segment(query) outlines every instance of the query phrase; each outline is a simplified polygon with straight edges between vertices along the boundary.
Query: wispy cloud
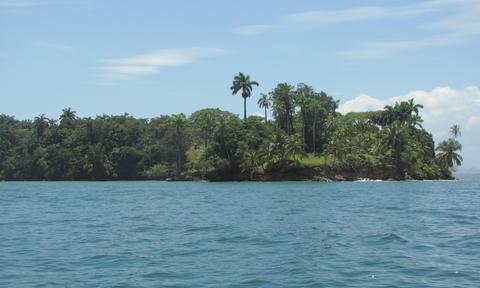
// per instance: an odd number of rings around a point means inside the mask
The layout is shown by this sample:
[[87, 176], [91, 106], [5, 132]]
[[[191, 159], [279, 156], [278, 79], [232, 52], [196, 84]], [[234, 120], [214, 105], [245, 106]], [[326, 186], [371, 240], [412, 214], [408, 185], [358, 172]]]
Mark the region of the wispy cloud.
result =
[[[237, 27], [233, 32], [248, 36], [253, 35], [264, 34], [283, 27], [295, 25], [330, 25], [348, 22], [363, 21], [371, 21], [385, 19], [399, 19], [421, 15], [433, 10], [436, 7], [429, 2], [425, 2], [417, 5], [403, 6], [391, 8], [376, 6], [370, 6], [331, 10], [313, 10], [290, 14], [284, 17], [279, 23], [275, 24], [246, 25]], [[440, 0], [443, 1], [452, 1], [450, 0]]]
[[234, 29], [233, 31], [238, 34], [243, 35], [249, 36], [256, 35], [264, 34], [272, 31], [275, 29], [275, 25], [265, 24], [261, 24], [257, 25], [252, 25], [240, 26]]
[[96, 75], [101, 79], [99, 80], [110, 82], [120, 80], [130, 80], [141, 75], [148, 75], [158, 73], [161, 68], [172, 66], [177, 66], [189, 64], [198, 61], [199, 59], [223, 55], [225, 51], [219, 48], [212, 48], [199, 47], [195, 48], [169, 49], [163, 50], [159, 50], [139, 55], [124, 58], [108, 59], [101, 60], [101, 65], [95, 68], [99, 73]]
[[373, 59], [382, 59], [407, 51], [465, 43], [480, 35], [480, 1], [459, 1], [455, 2], [449, 1], [435, 1], [429, 2], [432, 7], [433, 3], [443, 6], [451, 4], [457, 4], [449, 8], [454, 12], [449, 16], [445, 17], [440, 20], [422, 24], [419, 28], [425, 31], [436, 33], [423, 38], [402, 40], [398, 41], [373, 41], [361, 44], [358, 48], [340, 52], [337, 54], [343, 58], [360, 60]]
[[235, 29], [236, 33], [249, 36], [268, 33], [274, 30], [279, 30], [306, 27], [314, 27], [347, 23], [371, 21], [386, 21], [407, 19], [428, 14], [429, 18], [441, 16], [440, 20], [430, 20], [421, 24], [417, 28], [428, 35], [415, 39], [411, 38], [388, 41], [368, 41], [360, 44], [356, 47], [348, 50], [338, 52], [337, 56], [346, 59], [364, 60], [371, 59], [384, 59], [403, 52], [415, 50], [459, 44], [467, 42], [480, 35], [480, 0], [430, 0], [408, 5], [403, 5], [390, 7], [376, 6], [368, 6], [331, 10], [312, 10], [289, 14], [276, 24], [269, 24], [241, 26]]
[[427, 38], [414, 40], [394, 41], [368, 42], [355, 49], [344, 51], [338, 53], [339, 56], [346, 59], [361, 60], [382, 59], [387, 58], [402, 52], [427, 48], [451, 45], [467, 40], [464, 36], [451, 33], [453, 34], [447, 34], [429, 37]]
[[373, 6], [353, 8], [335, 10], [321, 10], [309, 11], [287, 15], [286, 19], [291, 22], [311, 24], [335, 24], [347, 22], [373, 20], [386, 19], [405, 18], [420, 15], [430, 11], [429, 7], [419, 6], [412, 7], [408, 6], [396, 8], [389, 8]]

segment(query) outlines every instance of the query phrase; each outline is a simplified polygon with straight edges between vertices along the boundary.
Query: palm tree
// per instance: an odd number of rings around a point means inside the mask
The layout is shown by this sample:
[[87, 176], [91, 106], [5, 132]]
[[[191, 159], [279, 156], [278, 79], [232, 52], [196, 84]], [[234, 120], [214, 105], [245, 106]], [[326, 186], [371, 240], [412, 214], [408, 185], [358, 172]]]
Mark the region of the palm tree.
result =
[[408, 106], [412, 113], [415, 113], [413, 114], [418, 115], [419, 113], [419, 109], [423, 109], [424, 107], [424, 106], [420, 104], [416, 104], [415, 105], [414, 100], [413, 98], [407, 101], [408, 105]]
[[454, 166], [461, 166], [463, 159], [457, 151], [462, 151], [462, 146], [457, 140], [453, 139], [448, 139], [448, 140], [441, 142], [435, 150], [438, 152], [436, 157], [442, 167], [446, 171], [450, 171], [456, 167]]
[[300, 135], [289, 135], [285, 144], [286, 156], [294, 161], [302, 157], [306, 156], [303, 140]]
[[402, 178], [404, 177], [404, 173], [402, 159], [402, 152], [404, 149], [405, 144], [407, 135], [406, 133], [405, 126], [399, 121], [395, 121], [384, 128], [385, 133], [385, 137], [384, 142], [388, 148], [391, 148], [394, 154], [394, 158], [396, 171], [398, 176]]
[[414, 99], [413, 98], [408, 101], [406, 106], [409, 107], [406, 109], [408, 109], [407, 113], [408, 113], [410, 117], [409, 121], [412, 128], [416, 127], [414, 126], [420, 126], [418, 127], [422, 128], [421, 122], [423, 122], [423, 121], [419, 115], [419, 109], [423, 109], [424, 107], [423, 105], [414, 103]]
[[49, 119], [44, 115], [46, 114], [42, 114], [39, 116], [35, 117], [33, 124], [35, 128], [35, 130], [37, 137], [41, 138], [44, 134], [45, 130], [48, 128], [49, 124]]
[[272, 105], [273, 115], [276, 121], [277, 125], [289, 135], [293, 134], [293, 121], [295, 110], [295, 94], [294, 87], [286, 83], [281, 83], [271, 92], [273, 104]]
[[461, 133], [460, 128], [458, 124], [454, 124], [450, 129], [450, 133], [455, 140], [457, 137], [461, 136]]
[[234, 77], [233, 83], [231, 87], [230, 88], [232, 91], [232, 95], [233, 95], [237, 94], [241, 89], [242, 91], [242, 97], [244, 100], [244, 120], [246, 120], [246, 99], [251, 96], [251, 91], [252, 93], [253, 86], [259, 86], [258, 82], [254, 81], [250, 81], [250, 76], [248, 75], [244, 75], [244, 74], [240, 72], [237, 76]]
[[74, 123], [76, 119], [76, 111], [74, 111], [70, 108], [65, 108], [67, 109], [62, 109], [62, 113], [60, 116], [60, 125], [65, 127], [70, 128], [74, 126]]
[[267, 94], [262, 93], [261, 96], [257, 102], [260, 108], [264, 108], [265, 114], [265, 122], [267, 125], [268, 121], [267, 116], [267, 111], [270, 106], [271, 106], [270, 99]]

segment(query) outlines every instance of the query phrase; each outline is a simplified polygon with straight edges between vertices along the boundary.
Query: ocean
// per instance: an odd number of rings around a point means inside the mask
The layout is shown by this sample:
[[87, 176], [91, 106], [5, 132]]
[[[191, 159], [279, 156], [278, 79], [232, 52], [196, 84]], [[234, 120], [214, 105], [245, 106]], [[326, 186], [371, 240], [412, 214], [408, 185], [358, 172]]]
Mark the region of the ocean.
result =
[[0, 182], [0, 287], [450, 287], [480, 287], [480, 180], [476, 178], [454, 181], [354, 182], [321, 183], [317, 182], [234, 182], [224, 183], [168, 182]]

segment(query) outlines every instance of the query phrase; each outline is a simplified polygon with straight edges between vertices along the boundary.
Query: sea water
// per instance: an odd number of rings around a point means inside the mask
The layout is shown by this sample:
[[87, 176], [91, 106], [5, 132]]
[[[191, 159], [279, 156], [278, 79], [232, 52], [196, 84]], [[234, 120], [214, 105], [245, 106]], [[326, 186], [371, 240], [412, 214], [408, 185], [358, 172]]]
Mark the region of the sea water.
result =
[[458, 181], [366, 182], [321, 183], [315, 182], [273, 182], [269, 183], [247, 182], [218, 183], [168, 182], [0, 182], [0, 287], [480, 287], [480, 181], [475, 179]]

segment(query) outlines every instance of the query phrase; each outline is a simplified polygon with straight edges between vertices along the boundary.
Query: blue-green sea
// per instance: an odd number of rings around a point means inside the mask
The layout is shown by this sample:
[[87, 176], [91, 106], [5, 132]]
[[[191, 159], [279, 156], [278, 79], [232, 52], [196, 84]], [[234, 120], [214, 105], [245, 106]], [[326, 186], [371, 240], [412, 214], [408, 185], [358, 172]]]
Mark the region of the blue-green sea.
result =
[[0, 287], [480, 287], [480, 181], [473, 178], [459, 181], [363, 182], [323, 183], [314, 182], [234, 183], [153, 182], [0, 182]]

